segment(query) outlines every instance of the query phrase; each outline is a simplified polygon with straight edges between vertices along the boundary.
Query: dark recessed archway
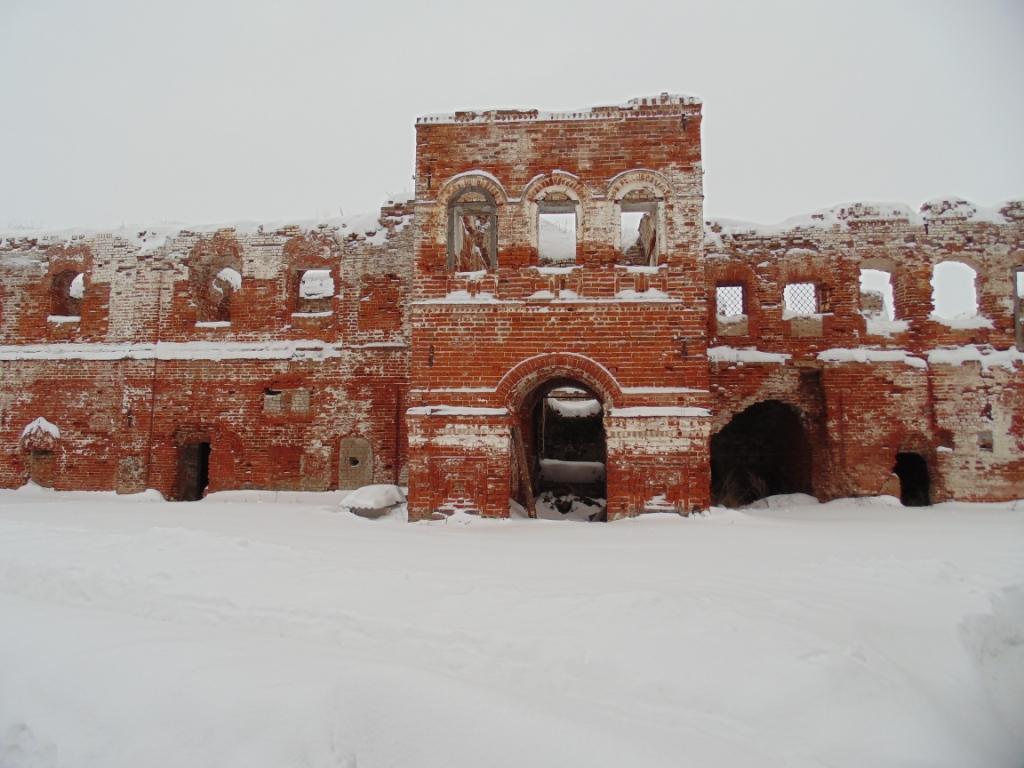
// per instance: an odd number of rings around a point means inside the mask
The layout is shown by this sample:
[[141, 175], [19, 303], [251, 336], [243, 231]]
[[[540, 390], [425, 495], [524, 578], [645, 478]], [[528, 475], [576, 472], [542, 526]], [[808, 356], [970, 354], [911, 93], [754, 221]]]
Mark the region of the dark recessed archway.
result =
[[714, 503], [726, 506], [740, 506], [770, 495], [793, 493], [811, 493], [811, 454], [809, 442], [798, 410], [780, 401], [768, 400], [751, 406], [737, 415], [711, 439], [712, 494]]
[[519, 434], [523, 452], [522, 460], [529, 469], [529, 478], [519, 478], [517, 484], [522, 503], [527, 492], [537, 501], [538, 514], [544, 518], [545, 507], [554, 507], [558, 514], [554, 517], [567, 516], [583, 519], [603, 519], [606, 493], [606, 443], [604, 427], [604, 404], [600, 396], [589, 386], [577, 380], [559, 377], [546, 380], [535, 387], [524, 400], [519, 411]]

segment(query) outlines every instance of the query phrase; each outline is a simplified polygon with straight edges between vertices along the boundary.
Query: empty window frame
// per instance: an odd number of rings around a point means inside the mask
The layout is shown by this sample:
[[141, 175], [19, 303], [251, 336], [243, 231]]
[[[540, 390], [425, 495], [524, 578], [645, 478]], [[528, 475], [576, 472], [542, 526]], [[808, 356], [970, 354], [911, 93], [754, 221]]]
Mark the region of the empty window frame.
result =
[[746, 316], [743, 285], [718, 285], [716, 289], [716, 314], [719, 319], [740, 318]]
[[85, 289], [84, 274], [73, 269], [59, 272], [53, 278], [51, 285], [51, 303], [50, 312], [51, 316], [66, 317], [79, 317], [81, 313], [81, 304]]
[[230, 322], [231, 316], [231, 296], [241, 288], [242, 278], [240, 272], [233, 267], [225, 266], [216, 272], [206, 287], [206, 295], [198, 297], [199, 321], [204, 322]]
[[787, 284], [784, 288], [784, 298], [785, 316], [791, 317], [798, 316], [808, 316], [818, 314], [820, 310], [819, 289], [815, 283], [805, 282]]
[[305, 269], [298, 272], [297, 288], [298, 294], [296, 301], [295, 312], [301, 314], [330, 314], [335, 290], [335, 282], [329, 269]]
[[874, 269], [860, 269], [860, 305], [861, 313], [866, 317], [888, 320], [895, 320], [895, 313], [894, 298], [890, 272]]
[[978, 310], [976, 287], [976, 271], [963, 262], [946, 261], [935, 264], [931, 281], [932, 289], [933, 317], [943, 320], [973, 317], [977, 316]]
[[1024, 351], [1024, 265], [1013, 268], [1014, 306], [1014, 322], [1016, 341], [1016, 345], [1018, 349]]
[[657, 265], [657, 255], [660, 248], [660, 201], [644, 190], [635, 190], [626, 195], [619, 203], [620, 240], [623, 263], [630, 265], [651, 266]]
[[576, 202], [563, 193], [551, 192], [537, 203], [538, 219], [537, 223], [538, 243], [538, 254], [540, 263], [548, 265], [575, 262], [576, 255], [578, 214]]
[[448, 205], [448, 269], [457, 272], [493, 271], [497, 265], [497, 211], [493, 196], [483, 188], [470, 187], [459, 192]]

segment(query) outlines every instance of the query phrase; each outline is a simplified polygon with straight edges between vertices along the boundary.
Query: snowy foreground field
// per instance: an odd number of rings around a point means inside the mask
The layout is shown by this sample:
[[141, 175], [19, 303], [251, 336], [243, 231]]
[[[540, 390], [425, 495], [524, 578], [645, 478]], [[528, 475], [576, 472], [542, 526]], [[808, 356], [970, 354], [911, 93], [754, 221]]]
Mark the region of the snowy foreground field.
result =
[[464, 516], [411, 526], [394, 517], [368, 520], [337, 511], [338, 494], [221, 493], [195, 504], [169, 504], [152, 495], [60, 494], [33, 488], [0, 492], [0, 767], [169, 767], [583, 766], [1024, 766], [1024, 503], [905, 509], [889, 498], [801, 506], [798, 498], [769, 509], [724, 511], [689, 519], [660, 515], [605, 525], [543, 520], [486, 521]]

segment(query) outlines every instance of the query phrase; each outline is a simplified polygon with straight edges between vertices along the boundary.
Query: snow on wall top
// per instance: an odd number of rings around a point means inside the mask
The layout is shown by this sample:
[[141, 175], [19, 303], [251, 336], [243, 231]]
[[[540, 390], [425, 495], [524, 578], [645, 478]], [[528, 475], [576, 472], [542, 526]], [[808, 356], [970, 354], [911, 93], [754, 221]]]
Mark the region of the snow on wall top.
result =
[[[50, 230], [29, 228], [0, 229], [0, 256], [10, 263], [16, 257], [12, 249], [66, 245], [89, 239], [116, 239], [125, 241], [145, 252], [163, 247], [170, 238], [195, 234], [208, 235], [229, 230], [238, 235], [285, 234], [310, 232], [318, 230], [335, 231], [340, 238], [355, 240], [365, 240], [374, 246], [383, 244], [390, 230], [382, 221], [381, 211], [327, 217], [263, 222], [244, 220], [196, 225], [173, 221], [135, 226], [124, 225], [109, 228], [77, 227]], [[407, 205], [414, 197], [411, 192], [404, 192], [388, 196], [383, 207]], [[412, 215], [401, 218], [390, 231], [399, 232], [412, 221]]]
[[591, 107], [577, 110], [546, 112], [535, 109], [497, 109], [478, 111], [460, 111], [427, 115], [417, 118], [417, 125], [457, 123], [494, 123], [617, 119], [630, 116], [648, 116], [654, 114], [673, 114], [680, 107], [701, 105], [701, 98], [664, 92], [656, 96], [633, 98], [624, 103], [615, 105]]
[[798, 230], [847, 230], [851, 224], [875, 222], [899, 222], [917, 226], [933, 222], [989, 223], [1003, 225], [1016, 221], [1024, 221], [1024, 200], [1008, 200], [986, 208], [961, 198], [951, 197], [933, 199], [922, 203], [919, 213], [902, 203], [861, 201], [841, 204], [790, 218], [775, 224], [764, 224], [721, 218], [705, 220], [705, 244], [716, 244], [722, 236], [744, 235], [763, 236], [775, 236]]

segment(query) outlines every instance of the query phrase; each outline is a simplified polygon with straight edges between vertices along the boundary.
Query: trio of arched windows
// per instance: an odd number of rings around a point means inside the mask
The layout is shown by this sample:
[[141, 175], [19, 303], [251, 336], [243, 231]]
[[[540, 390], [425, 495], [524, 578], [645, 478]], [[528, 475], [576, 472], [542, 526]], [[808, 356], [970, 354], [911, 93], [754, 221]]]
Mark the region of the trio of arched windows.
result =
[[[494, 194], [483, 185], [470, 185], [457, 191], [447, 203], [447, 268], [454, 272], [494, 271], [497, 267], [498, 235], [498, 206]], [[649, 188], [635, 186], [624, 191], [616, 200], [619, 222], [619, 248], [622, 254], [621, 262], [630, 265], [656, 265], [659, 253], [663, 250], [662, 207], [663, 196]], [[533, 201], [536, 214], [536, 245], [540, 265], [557, 265], [576, 261], [580, 227], [580, 201], [573, 195], [555, 185], [541, 192]]]

